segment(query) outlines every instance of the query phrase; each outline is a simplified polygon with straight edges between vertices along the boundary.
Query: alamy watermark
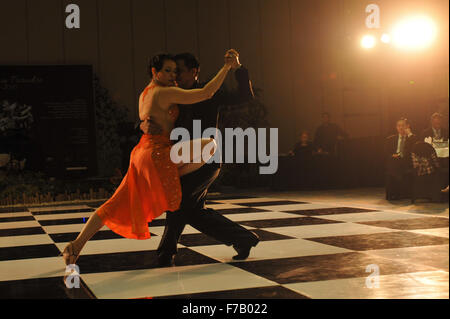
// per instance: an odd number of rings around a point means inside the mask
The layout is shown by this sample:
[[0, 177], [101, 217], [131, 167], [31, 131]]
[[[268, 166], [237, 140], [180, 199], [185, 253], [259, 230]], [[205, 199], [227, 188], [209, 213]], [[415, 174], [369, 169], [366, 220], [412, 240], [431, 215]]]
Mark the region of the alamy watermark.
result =
[[[193, 120], [193, 135], [192, 139], [188, 130], [180, 127], [173, 129], [170, 135], [170, 140], [177, 140], [181, 137], [181, 141], [186, 141], [193, 140], [193, 152], [195, 156], [190, 157], [190, 143], [178, 143], [172, 146], [170, 155], [172, 162], [177, 164], [181, 162], [186, 163], [194, 162], [199, 163], [202, 161], [212, 163], [245, 163], [245, 155], [247, 155], [247, 163], [254, 163], [269, 164], [266, 166], [259, 166], [259, 174], [275, 174], [278, 168], [278, 128], [270, 128], [269, 145], [269, 150], [267, 150], [267, 128], [248, 128], [244, 130], [241, 128], [225, 128], [225, 145], [223, 145], [223, 139], [222, 132], [216, 128], [207, 128], [202, 133], [200, 120]], [[201, 138], [209, 138], [213, 136], [216, 144], [211, 143], [201, 150]], [[211, 154], [210, 156], [213, 147], [218, 149], [211, 158]], [[223, 161], [221, 149], [225, 151], [225, 161]], [[245, 142], [247, 138], [247, 152], [245, 152]], [[236, 155], [236, 161], [233, 160]]]
[[[68, 29], [80, 29], [80, 7], [76, 4], [68, 4], [65, 9], [65, 12], [69, 14], [66, 16], [65, 24]], [[370, 13], [366, 19], [366, 27], [370, 29], [376, 28], [380, 28], [380, 7], [376, 4], [368, 4], [365, 9], [366, 13]]]
[[78, 5], [76, 4], [70, 4], [66, 6], [65, 12], [70, 14], [66, 17], [65, 23], [67, 29], [79, 29], [80, 27], [80, 9]]
[[366, 282], [366, 287], [371, 289], [374, 288], [379, 288], [380, 286], [379, 280], [380, 272], [379, 266], [375, 264], [371, 264], [366, 267], [366, 272], [371, 273], [366, 279], [365, 284]]
[[68, 289], [76, 288], [80, 288], [80, 271], [79, 267], [75, 264], [70, 264], [66, 266], [66, 274], [68, 274], [65, 278], [65, 284]]
[[368, 4], [365, 9], [366, 13], [370, 13], [366, 18], [366, 19], [365, 23], [367, 28], [372, 29], [379, 29], [380, 27], [380, 9], [378, 5], [374, 4]]

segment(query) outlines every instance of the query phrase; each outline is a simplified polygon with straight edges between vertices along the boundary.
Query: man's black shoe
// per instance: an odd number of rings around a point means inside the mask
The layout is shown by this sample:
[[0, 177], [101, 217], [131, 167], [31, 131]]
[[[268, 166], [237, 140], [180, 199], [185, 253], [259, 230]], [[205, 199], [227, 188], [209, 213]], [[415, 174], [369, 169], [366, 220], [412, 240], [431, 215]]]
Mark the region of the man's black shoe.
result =
[[247, 259], [250, 253], [251, 248], [256, 246], [259, 242], [259, 239], [255, 233], [255, 238], [256, 236], [254, 243], [250, 244], [243, 245], [237, 246], [239, 245], [233, 245], [233, 247], [237, 252], [238, 254], [234, 256], [233, 255], [233, 260], [243, 260]]
[[161, 267], [174, 267], [175, 265], [175, 255], [171, 256], [158, 256], [157, 260], [158, 262], [158, 266]]

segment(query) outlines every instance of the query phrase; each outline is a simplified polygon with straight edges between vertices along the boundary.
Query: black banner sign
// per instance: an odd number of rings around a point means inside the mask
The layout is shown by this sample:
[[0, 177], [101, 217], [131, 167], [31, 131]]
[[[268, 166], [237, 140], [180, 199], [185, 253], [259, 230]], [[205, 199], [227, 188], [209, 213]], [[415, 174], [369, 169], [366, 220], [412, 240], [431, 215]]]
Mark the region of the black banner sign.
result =
[[76, 175], [95, 175], [97, 171], [96, 146], [95, 139], [95, 117], [93, 89], [93, 72], [91, 66], [67, 66], [0, 66], [0, 143], [0, 153], [10, 153], [14, 156], [26, 159], [26, 167], [47, 172], [53, 176], [64, 177]]

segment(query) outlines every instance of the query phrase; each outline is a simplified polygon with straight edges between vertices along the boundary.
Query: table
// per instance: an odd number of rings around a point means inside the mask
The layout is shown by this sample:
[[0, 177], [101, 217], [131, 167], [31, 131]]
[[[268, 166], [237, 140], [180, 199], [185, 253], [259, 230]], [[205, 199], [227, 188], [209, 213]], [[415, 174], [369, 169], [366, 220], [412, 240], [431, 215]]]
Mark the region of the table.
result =
[[435, 149], [436, 153], [439, 158], [448, 158], [449, 156], [449, 147], [439, 148], [433, 146]]
[[432, 145], [435, 150], [438, 157], [439, 158], [448, 158], [449, 156], [449, 142], [447, 141], [437, 142], [433, 141], [431, 137], [429, 137], [424, 139], [425, 142], [430, 144], [431, 145]]

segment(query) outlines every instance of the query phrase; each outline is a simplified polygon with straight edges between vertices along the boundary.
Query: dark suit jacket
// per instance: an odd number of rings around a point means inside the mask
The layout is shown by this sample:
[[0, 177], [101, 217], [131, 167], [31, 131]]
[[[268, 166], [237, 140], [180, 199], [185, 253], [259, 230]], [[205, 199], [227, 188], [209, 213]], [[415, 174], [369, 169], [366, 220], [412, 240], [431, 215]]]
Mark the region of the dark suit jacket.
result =
[[[180, 106], [180, 113], [174, 127], [182, 127], [187, 129], [193, 139], [193, 120], [201, 120], [201, 124], [202, 130], [212, 127], [217, 127], [221, 109], [225, 106], [237, 105], [248, 101], [254, 98], [253, 90], [249, 78], [248, 70], [243, 66], [235, 71], [234, 76], [237, 83], [237, 87], [235, 91], [226, 90], [223, 85], [212, 98], [195, 104]], [[193, 88], [201, 88], [207, 83], [196, 83]]]
[[338, 125], [334, 123], [330, 123], [327, 125], [323, 124], [317, 128], [314, 139], [314, 146], [318, 149], [320, 148], [326, 151], [334, 154], [336, 145], [338, 140], [339, 136], [346, 138], [348, 137], [347, 133]]
[[[192, 139], [193, 137], [193, 120], [201, 120], [201, 126], [202, 130], [212, 127], [217, 127], [220, 113], [222, 107], [236, 105], [248, 101], [254, 97], [248, 71], [244, 66], [236, 70], [234, 75], [237, 83], [237, 87], [236, 91], [226, 91], [223, 87], [210, 99], [196, 104], [179, 106], [180, 111], [178, 119], [175, 123], [175, 127], [182, 127], [188, 130]], [[219, 175], [219, 171], [221, 167], [221, 163], [208, 163], [193, 173], [181, 177], [181, 181], [183, 197], [180, 205], [181, 209], [188, 208], [203, 208], [205, 203], [207, 193], [209, 187]], [[202, 88], [205, 84], [196, 83], [195, 88]]]
[[[426, 129], [422, 132], [421, 138], [422, 142], [426, 137], [433, 137], [434, 134], [432, 129], [431, 127]], [[441, 136], [442, 136], [444, 140], [447, 140], [449, 138], [449, 134], [447, 129], [443, 128], [441, 128]]]
[[304, 157], [311, 157], [314, 150], [313, 145], [310, 143], [309, 142], [306, 146], [302, 146], [301, 143], [302, 142], [299, 142], [295, 144], [293, 152], [295, 156]]
[[411, 152], [415, 143], [420, 139], [414, 134], [407, 138], [405, 142], [403, 158], [395, 159], [391, 156], [397, 152], [398, 142], [398, 134], [387, 137], [385, 148], [385, 152], [388, 168], [388, 173], [398, 173], [403, 172], [408, 169], [412, 168]]
[[[387, 139], [386, 146], [385, 151], [386, 149], [386, 155], [390, 157], [397, 152], [398, 144], [398, 134], [390, 136]], [[409, 157], [413, 146], [420, 139], [414, 134], [413, 134], [409, 137], [408, 137], [405, 143], [404, 150], [404, 158]]]

